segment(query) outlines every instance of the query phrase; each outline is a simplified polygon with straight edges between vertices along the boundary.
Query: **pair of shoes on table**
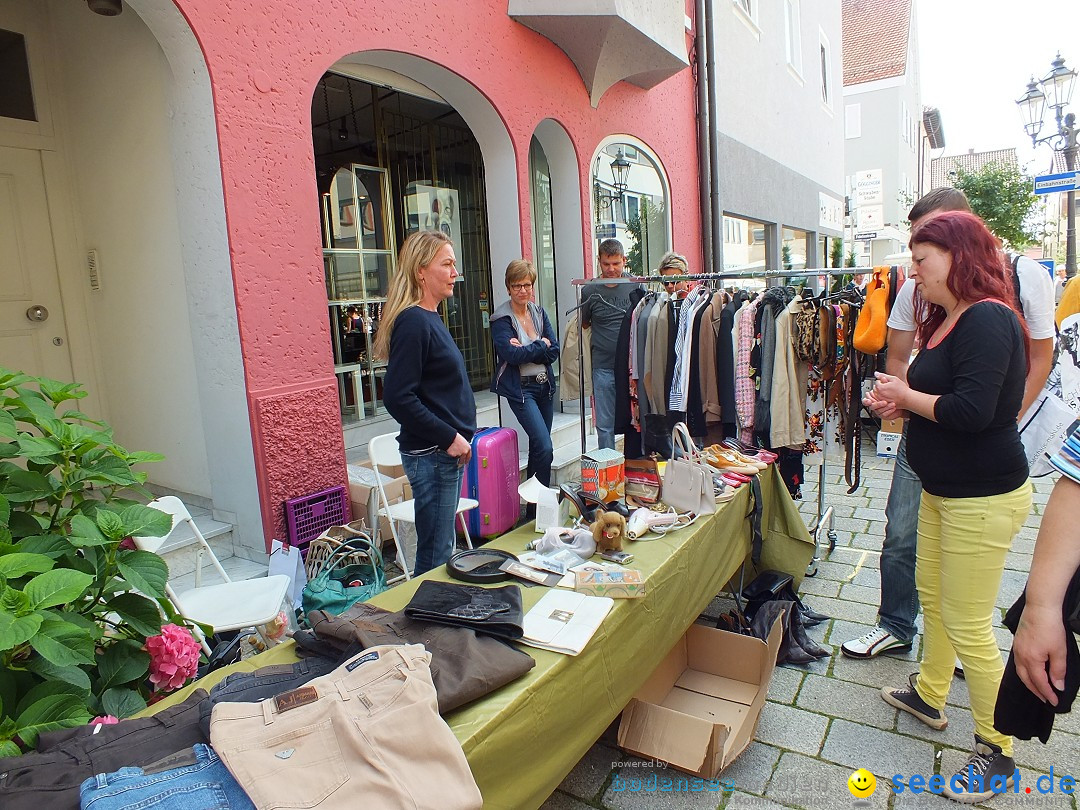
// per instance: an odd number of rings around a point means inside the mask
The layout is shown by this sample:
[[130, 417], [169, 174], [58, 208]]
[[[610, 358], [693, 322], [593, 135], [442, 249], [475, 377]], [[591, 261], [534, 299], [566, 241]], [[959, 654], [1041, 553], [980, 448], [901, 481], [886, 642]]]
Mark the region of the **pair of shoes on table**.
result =
[[739, 452], [746, 456], [755, 458], [760, 461], [769, 464], [777, 460], [778, 455], [768, 450], [742, 442], [734, 437], [730, 437], [723, 440], [721, 444], [728, 448]]
[[861, 659], [868, 659], [889, 651], [906, 651], [911, 649], [912, 641], [904, 642], [880, 626], [875, 626], [874, 628], [859, 638], [847, 641], [841, 645], [841, 653], [850, 658]]
[[753, 476], [765, 468], [759, 462], [755, 463], [731, 450], [715, 445], [703, 448], [702, 453], [705, 460], [713, 467], [722, 472], [735, 472], [747, 476]]

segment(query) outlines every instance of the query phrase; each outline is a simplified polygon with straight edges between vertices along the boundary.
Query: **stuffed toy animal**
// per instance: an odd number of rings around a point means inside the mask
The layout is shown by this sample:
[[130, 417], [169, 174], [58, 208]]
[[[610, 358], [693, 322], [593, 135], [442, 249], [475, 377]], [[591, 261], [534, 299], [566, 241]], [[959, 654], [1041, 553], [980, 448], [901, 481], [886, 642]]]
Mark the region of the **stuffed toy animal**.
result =
[[626, 532], [626, 520], [624, 516], [615, 512], [601, 512], [592, 525], [592, 533], [597, 545], [597, 549], [601, 552], [610, 551], [622, 551], [622, 542]]

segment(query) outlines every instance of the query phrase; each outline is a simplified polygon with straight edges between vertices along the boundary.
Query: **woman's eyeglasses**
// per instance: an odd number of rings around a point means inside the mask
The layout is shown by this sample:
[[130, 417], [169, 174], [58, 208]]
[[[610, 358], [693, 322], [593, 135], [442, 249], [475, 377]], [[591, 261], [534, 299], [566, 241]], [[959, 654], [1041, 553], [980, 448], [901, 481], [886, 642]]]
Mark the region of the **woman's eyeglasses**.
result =
[[531, 290], [533, 286], [532, 281], [527, 283], [513, 284], [509, 285], [509, 289], [512, 291], [524, 291]]

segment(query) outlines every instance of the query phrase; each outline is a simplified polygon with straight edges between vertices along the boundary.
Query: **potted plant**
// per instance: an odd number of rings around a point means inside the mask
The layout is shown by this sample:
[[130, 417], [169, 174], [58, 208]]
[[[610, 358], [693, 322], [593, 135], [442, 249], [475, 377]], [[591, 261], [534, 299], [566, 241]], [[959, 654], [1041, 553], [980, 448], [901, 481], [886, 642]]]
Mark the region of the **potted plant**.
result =
[[132, 467], [163, 458], [155, 453], [128, 451], [115, 442], [110, 427], [73, 408], [73, 402], [86, 396], [79, 383], [63, 383], [0, 368], [0, 756], [13, 756], [33, 747], [41, 732], [87, 723], [95, 715], [123, 718], [143, 709], [156, 693], [175, 688], [194, 675], [199, 647], [165, 595], [168, 567], [158, 555], [133, 548], [131, 536], [164, 536], [171, 528], [171, 517], [143, 504], [154, 496], [143, 487], [146, 476]]

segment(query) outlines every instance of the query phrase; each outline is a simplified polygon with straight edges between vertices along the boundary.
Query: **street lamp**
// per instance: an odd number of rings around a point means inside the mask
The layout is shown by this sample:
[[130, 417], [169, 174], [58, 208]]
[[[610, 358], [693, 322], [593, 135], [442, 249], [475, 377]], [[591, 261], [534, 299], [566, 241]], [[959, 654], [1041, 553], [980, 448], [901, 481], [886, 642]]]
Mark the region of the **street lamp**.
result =
[[[1078, 134], [1073, 113], [1063, 113], [1070, 103], [1077, 72], [1066, 67], [1059, 52], [1052, 64], [1051, 71], [1038, 82], [1032, 78], [1024, 95], [1016, 102], [1019, 107], [1025, 130], [1031, 138], [1033, 145], [1048, 143], [1054, 151], [1062, 151], [1068, 172], [1077, 171]], [[1070, 189], [1067, 193], [1066, 275], [1070, 278], [1076, 274], [1075, 207], [1075, 191]], [[1043, 116], [1047, 103], [1055, 112], [1055, 131], [1043, 137], [1038, 137], [1043, 125]]]
[[[596, 199], [597, 221], [600, 221], [602, 208], [610, 208], [616, 202], [621, 202], [628, 187], [628, 177], [632, 165], [625, 156], [623, 148], [620, 145], [615, 158], [610, 165], [613, 180], [612, 185], [613, 190], [609, 192], [600, 184], [599, 180], [594, 180], [594, 194]], [[600, 158], [598, 155], [596, 162], [597, 169], [599, 168]]]

